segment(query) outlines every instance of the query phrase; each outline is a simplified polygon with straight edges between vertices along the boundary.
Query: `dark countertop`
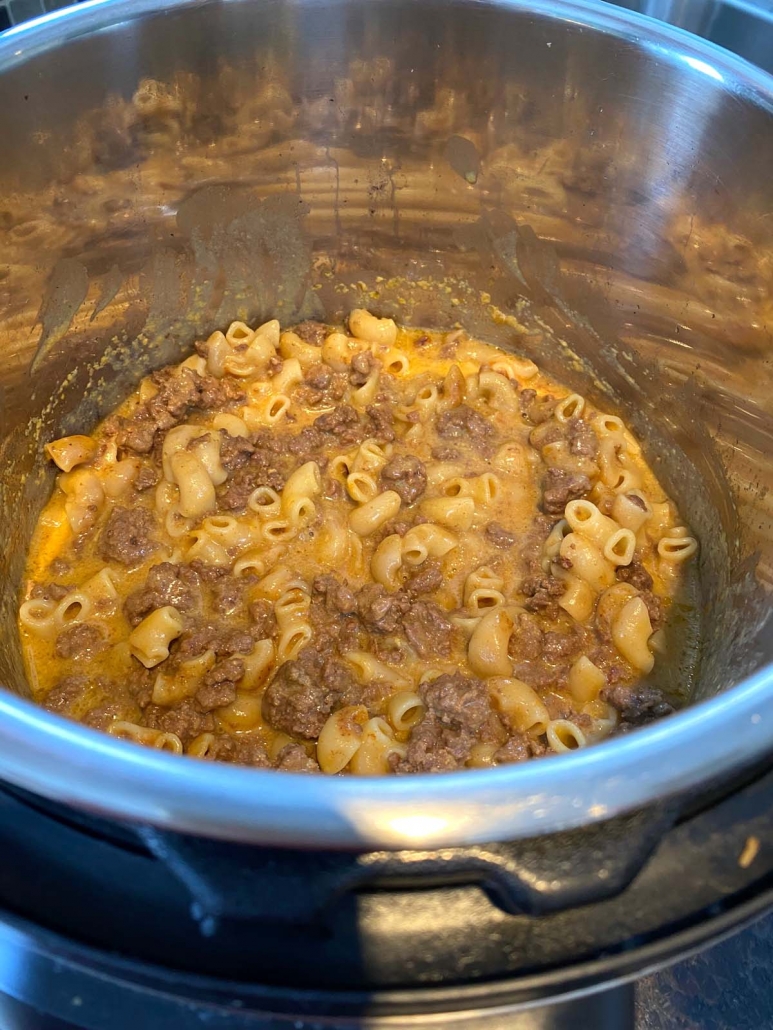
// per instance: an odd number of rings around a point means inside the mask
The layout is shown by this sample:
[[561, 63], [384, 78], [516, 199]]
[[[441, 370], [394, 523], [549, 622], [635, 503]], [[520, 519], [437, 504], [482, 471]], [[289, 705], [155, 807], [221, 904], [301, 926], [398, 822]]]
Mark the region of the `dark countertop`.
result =
[[745, 930], [687, 960], [638, 981], [636, 989], [636, 1030], [770, 1030], [773, 1026], [773, 915], [767, 915]]

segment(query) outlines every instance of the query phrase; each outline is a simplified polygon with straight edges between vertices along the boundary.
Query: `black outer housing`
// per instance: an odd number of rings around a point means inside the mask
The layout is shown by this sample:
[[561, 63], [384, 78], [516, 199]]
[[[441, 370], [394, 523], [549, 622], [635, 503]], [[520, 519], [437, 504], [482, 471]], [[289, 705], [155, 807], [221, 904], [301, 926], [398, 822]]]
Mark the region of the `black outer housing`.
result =
[[[0, 795], [0, 950], [5, 943], [17, 959], [11, 973], [0, 960], [0, 991], [54, 1018], [73, 1019], [72, 997], [80, 998], [75, 1025], [96, 1029], [190, 1026], [191, 1006], [202, 1006], [213, 1026], [281, 1025], [286, 1019], [353, 1021], [364, 1015], [408, 1017], [470, 1010], [483, 1028], [499, 1007], [530, 1005], [625, 979], [679, 957], [754, 918], [773, 903], [773, 770], [759, 770], [729, 792], [696, 800], [680, 817], [667, 805], [579, 831], [487, 847], [360, 855], [261, 849], [176, 835], [95, 818], [8, 787]], [[621, 995], [586, 1002], [585, 1025], [621, 1027], [631, 998]], [[544, 1026], [579, 1025], [580, 1008], [543, 1009]], [[750, 837], [760, 844], [749, 865], [739, 862]]]

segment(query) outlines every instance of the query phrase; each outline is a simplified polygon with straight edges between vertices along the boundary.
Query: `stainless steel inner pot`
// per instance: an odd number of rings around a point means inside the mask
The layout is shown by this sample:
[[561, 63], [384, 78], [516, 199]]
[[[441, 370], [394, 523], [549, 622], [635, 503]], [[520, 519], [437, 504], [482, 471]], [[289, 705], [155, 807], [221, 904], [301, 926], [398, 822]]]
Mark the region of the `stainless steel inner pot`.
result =
[[[0, 41], [0, 228], [2, 508], [0, 700], [0, 777], [46, 796], [112, 815], [222, 838], [288, 845], [412, 847], [519, 838], [603, 820], [667, 796], [692, 791], [762, 756], [773, 744], [770, 608], [771, 565], [773, 234], [773, 79], [717, 48], [639, 17], [594, 2], [433, 0], [103, 0], [7, 33]], [[462, 327], [525, 354], [630, 419], [702, 541], [703, 639], [692, 707], [654, 726], [568, 757], [460, 774], [371, 780], [296, 776], [184, 760], [125, 744], [48, 714], [28, 702], [14, 620], [24, 555], [37, 512], [52, 483], [41, 446], [54, 436], [93, 424], [148, 370], [179, 358], [196, 338], [231, 319], [339, 317], [360, 304], [412, 324]]]

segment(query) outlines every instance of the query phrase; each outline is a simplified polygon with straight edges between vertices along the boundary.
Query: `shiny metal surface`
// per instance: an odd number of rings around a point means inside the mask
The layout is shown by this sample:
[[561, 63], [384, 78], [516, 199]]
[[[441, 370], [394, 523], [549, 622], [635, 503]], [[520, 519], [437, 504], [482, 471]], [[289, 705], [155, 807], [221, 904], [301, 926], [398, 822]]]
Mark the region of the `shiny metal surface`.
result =
[[617, 5], [660, 20], [700, 36], [735, 53], [767, 71], [773, 71], [773, 4], [768, 0], [613, 0]]
[[[693, 788], [769, 751], [773, 742], [768, 588], [771, 580], [771, 391], [773, 80], [734, 57], [677, 31], [594, 2], [495, 3], [334, 0], [297, 3], [101, 0], [0, 38], [0, 126], [5, 154], [0, 176], [2, 418], [1, 679], [10, 690], [0, 698], [0, 776], [38, 792], [99, 811], [209, 835], [265, 843], [406, 847], [514, 838], [584, 824]], [[49, 481], [40, 454], [44, 441], [98, 418], [148, 369], [175, 358], [200, 334], [232, 317], [338, 316], [360, 302], [415, 324], [461, 325], [530, 356], [626, 414], [649, 442], [650, 454], [702, 539], [704, 645], [692, 708], [658, 725], [565, 759], [427, 778], [317, 779], [198, 763], [138, 749], [53, 717], [28, 704], [13, 620], [24, 549]]]

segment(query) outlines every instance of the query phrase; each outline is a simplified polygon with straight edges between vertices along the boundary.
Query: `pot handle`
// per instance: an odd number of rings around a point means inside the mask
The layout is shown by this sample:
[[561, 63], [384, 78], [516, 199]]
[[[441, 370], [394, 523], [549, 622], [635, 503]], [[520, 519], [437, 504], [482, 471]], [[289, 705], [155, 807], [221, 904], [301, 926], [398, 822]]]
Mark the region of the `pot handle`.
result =
[[185, 836], [148, 827], [137, 828], [145, 845], [190, 891], [199, 922], [227, 919], [267, 919], [294, 926], [312, 923], [347, 892], [386, 889], [412, 889], [477, 884], [485, 890], [492, 901], [509, 914], [545, 915], [610, 898], [622, 892], [640, 871], [677, 814], [672, 805], [630, 813], [605, 822], [544, 837], [512, 842], [425, 851], [373, 852], [359, 854], [259, 848]]

